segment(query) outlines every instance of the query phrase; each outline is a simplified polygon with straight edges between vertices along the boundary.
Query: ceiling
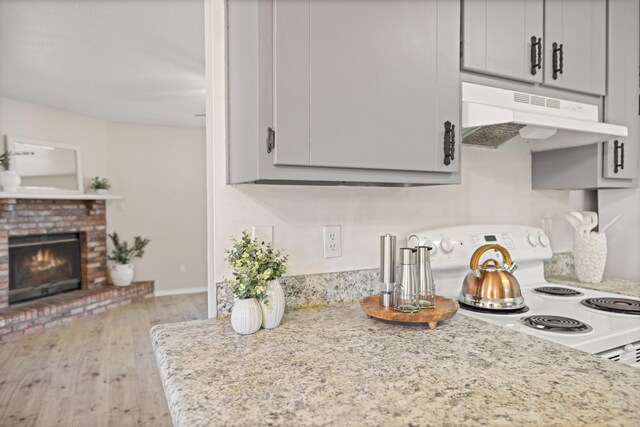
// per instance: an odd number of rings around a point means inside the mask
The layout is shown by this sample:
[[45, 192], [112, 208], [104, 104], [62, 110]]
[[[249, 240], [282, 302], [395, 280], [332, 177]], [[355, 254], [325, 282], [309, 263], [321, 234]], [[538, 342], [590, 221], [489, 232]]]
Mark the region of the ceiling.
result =
[[194, 115], [205, 114], [205, 79], [204, 0], [0, 0], [0, 96], [21, 100], [112, 121], [192, 127], [204, 127], [205, 119]]

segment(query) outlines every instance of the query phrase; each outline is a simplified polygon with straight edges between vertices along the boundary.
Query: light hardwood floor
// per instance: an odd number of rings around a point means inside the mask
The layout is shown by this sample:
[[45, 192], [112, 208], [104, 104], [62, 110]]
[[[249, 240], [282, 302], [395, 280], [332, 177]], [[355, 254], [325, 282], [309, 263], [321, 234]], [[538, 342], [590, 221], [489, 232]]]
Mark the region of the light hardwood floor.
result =
[[155, 426], [170, 426], [171, 422], [149, 335], [150, 328], [155, 324], [207, 318], [207, 298], [205, 292], [191, 295], [158, 297], [134, 303], [97, 315], [76, 321], [71, 324], [28, 336], [0, 345], [0, 426]]

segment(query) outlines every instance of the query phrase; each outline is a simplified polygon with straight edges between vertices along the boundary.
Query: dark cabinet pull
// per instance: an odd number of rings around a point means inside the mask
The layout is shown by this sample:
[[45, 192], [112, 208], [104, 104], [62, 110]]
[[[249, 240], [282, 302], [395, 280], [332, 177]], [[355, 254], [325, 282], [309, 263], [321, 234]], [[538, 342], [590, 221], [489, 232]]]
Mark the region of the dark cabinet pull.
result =
[[619, 170], [624, 169], [624, 143], [620, 143], [617, 139], [614, 142], [614, 173], [617, 174]]
[[269, 127], [268, 126], [268, 131], [267, 135], [266, 142], [267, 153], [271, 153], [273, 149], [275, 146], [275, 132], [273, 128]]
[[537, 74], [537, 70], [541, 69], [542, 57], [542, 47], [541, 38], [537, 38], [537, 40], [535, 36], [531, 36], [531, 49], [530, 53], [531, 63], [531, 74], [535, 76]]
[[563, 74], [563, 44], [559, 44], [555, 42], [552, 44], [553, 50], [553, 74], [552, 76], [555, 81], [558, 77], [558, 74]]
[[445, 128], [444, 139], [444, 164], [448, 166], [452, 163], [450, 162], [455, 159], [455, 125], [448, 121], [444, 123]]

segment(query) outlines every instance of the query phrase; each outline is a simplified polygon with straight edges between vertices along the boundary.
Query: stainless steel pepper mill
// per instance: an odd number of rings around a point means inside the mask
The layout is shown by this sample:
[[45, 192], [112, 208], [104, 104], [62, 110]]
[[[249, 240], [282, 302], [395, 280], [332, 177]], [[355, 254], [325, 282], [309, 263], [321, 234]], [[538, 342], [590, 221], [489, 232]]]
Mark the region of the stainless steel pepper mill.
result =
[[387, 234], [380, 237], [380, 270], [379, 279], [381, 283], [380, 290], [380, 298], [379, 302], [381, 306], [386, 307], [394, 306], [395, 268], [396, 236]]

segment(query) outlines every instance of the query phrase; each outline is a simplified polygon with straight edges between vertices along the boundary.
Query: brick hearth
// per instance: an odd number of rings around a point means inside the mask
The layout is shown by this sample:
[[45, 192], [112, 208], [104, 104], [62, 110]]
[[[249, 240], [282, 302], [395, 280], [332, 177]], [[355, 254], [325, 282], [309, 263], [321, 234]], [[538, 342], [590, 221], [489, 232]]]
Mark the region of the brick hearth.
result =
[[73, 321], [81, 317], [106, 311], [152, 295], [154, 287], [153, 281], [137, 282], [125, 287], [105, 286], [98, 287], [88, 290], [81, 290], [63, 293], [33, 301], [12, 305], [7, 309], [0, 311], [0, 343], [31, 333], [41, 331]]
[[[0, 199], [0, 341], [67, 321], [72, 320], [82, 314], [97, 313], [153, 292], [153, 282], [142, 282], [127, 288], [118, 288], [108, 285], [107, 274], [106, 209], [105, 200], [57, 200], [23, 199]], [[81, 242], [82, 286], [81, 290], [44, 298], [29, 302], [9, 306], [9, 237], [61, 233], [79, 233]]]

